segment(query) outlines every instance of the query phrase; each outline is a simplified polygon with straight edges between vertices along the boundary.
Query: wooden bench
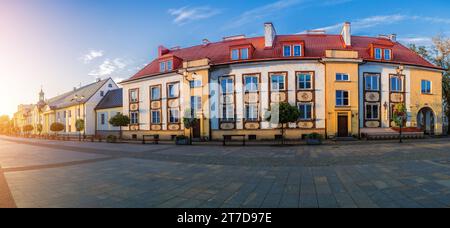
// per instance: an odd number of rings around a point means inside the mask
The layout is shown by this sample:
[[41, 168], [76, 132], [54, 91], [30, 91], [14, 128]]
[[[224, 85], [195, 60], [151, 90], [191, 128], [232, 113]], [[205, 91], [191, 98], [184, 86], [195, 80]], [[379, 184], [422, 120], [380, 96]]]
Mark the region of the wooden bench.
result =
[[247, 145], [246, 144], [246, 135], [242, 135], [236, 134], [234, 135], [223, 135], [223, 146], [227, 146], [226, 145], [227, 140], [228, 142], [232, 141], [233, 137], [242, 137], [243, 146]]
[[143, 138], [142, 140], [142, 144], [146, 144], [146, 143], [146, 138], [150, 138], [147, 141], [150, 141], [154, 143], [154, 144], [158, 144], [159, 140], [159, 135], [157, 134], [155, 135], [143, 135], [142, 138]]

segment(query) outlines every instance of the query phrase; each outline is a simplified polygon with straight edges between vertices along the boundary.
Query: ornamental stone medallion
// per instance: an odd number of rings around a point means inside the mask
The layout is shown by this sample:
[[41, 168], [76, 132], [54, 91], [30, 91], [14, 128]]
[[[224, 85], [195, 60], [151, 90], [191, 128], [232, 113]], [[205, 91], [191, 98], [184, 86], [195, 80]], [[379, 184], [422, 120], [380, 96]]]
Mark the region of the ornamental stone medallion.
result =
[[245, 125], [245, 129], [256, 130], [254, 129], [259, 129], [260, 126], [259, 123], [246, 123]]
[[380, 100], [380, 96], [379, 93], [373, 92], [368, 92], [370, 93], [366, 93], [366, 100], [370, 102], [375, 102]]
[[314, 127], [314, 123], [312, 122], [299, 122], [298, 125], [299, 128], [306, 129], [310, 129]]
[[398, 103], [403, 102], [403, 94], [397, 93], [392, 93], [391, 96], [391, 101], [394, 102]]
[[179, 99], [175, 99], [173, 100], [169, 100], [168, 103], [169, 108], [174, 108], [179, 107]]
[[169, 125], [168, 128], [169, 130], [174, 131], [180, 130], [180, 126], [177, 124], [171, 124], [173, 125]]
[[222, 128], [220, 129], [226, 130], [230, 130], [234, 129], [234, 123], [222, 123], [220, 127]]
[[137, 111], [138, 109], [138, 104], [131, 104], [130, 107], [130, 111]]
[[380, 127], [380, 123], [377, 121], [367, 121], [366, 123], [366, 127], [371, 128], [376, 128]]
[[276, 92], [271, 94], [271, 101], [276, 103], [285, 102], [286, 102], [287, 98], [286, 94], [282, 92]]
[[151, 128], [151, 130], [156, 131], [157, 131], [161, 130], [161, 126], [159, 125], [152, 125]]
[[131, 131], [135, 131], [140, 130], [138, 128], [140, 127], [137, 125], [130, 125], [130, 129]]
[[298, 91], [297, 96], [298, 101], [303, 102], [309, 102], [313, 100], [313, 93], [311, 92], [299, 92]]
[[154, 101], [152, 102], [151, 103], [151, 109], [160, 109], [161, 107], [161, 102], [159, 101]]

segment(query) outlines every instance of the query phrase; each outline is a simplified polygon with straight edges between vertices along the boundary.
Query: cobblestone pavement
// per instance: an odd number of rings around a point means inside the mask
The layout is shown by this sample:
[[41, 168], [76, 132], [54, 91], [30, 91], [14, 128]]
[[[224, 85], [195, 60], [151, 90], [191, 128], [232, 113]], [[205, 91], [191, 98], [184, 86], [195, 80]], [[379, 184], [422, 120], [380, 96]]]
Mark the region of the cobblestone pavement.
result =
[[189, 207], [212, 208], [219, 207], [306, 207], [310, 208], [357, 207], [450, 207], [450, 142], [448, 138], [411, 141], [401, 144], [393, 142], [345, 142], [320, 146], [302, 146], [280, 147], [274, 146], [224, 147], [213, 145], [195, 146], [117, 144], [65, 142], [12, 138], [1, 136], [0, 141], [0, 207]]

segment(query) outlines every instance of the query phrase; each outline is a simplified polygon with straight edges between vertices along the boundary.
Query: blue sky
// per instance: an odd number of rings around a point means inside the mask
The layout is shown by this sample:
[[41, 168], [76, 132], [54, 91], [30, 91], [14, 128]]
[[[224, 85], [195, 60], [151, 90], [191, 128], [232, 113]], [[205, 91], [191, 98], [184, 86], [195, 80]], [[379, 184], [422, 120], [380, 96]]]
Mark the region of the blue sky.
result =
[[274, 23], [279, 34], [289, 34], [302, 32], [306, 30], [324, 28], [329, 33], [338, 33], [343, 22], [348, 21], [352, 22], [353, 35], [374, 35], [396, 33], [401, 42], [429, 45], [432, 37], [438, 34], [450, 35], [450, 3], [444, 0], [412, 1], [400, 1], [316, 0], [286, 0], [282, 1], [270, 0], [247, 1], [221, 0], [210, 1], [198, 0], [178, 0], [164, 1], [142, 0], [0, 0], [0, 80], [10, 82], [0, 87], [1, 113], [12, 114], [17, 104], [36, 102], [38, 92], [42, 84], [48, 97], [62, 93], [81, 83], [83, 85], [94, 81], [96, 77], [123, 79], [130, 77], [155, 57], [158, 45], [162, 44], [168, 47], [180, 46], [184, 47], [199, 44], [204, 37], [215, 42], [226, 36], [241, 34], [252, 36], [262, 35], [264, 22], [270, 21]]

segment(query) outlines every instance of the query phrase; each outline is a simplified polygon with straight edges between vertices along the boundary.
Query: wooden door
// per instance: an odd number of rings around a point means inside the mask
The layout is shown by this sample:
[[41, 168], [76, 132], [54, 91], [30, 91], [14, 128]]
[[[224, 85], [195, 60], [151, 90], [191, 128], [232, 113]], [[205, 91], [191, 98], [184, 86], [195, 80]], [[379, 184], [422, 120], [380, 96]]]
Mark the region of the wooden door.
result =
[[348, 116], [338, 116], [338, 137], [347, 137], [349, 136], [348, 127]]
[[197, 123], [193, 125], [192, 132], [193, 130], [193, 138], [200, 138], [201, 134], [200, 126], [200, 122], [198, 120]]

